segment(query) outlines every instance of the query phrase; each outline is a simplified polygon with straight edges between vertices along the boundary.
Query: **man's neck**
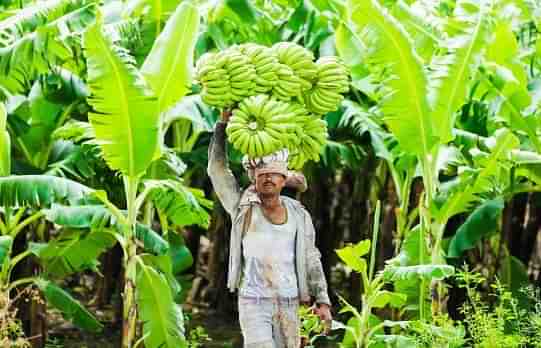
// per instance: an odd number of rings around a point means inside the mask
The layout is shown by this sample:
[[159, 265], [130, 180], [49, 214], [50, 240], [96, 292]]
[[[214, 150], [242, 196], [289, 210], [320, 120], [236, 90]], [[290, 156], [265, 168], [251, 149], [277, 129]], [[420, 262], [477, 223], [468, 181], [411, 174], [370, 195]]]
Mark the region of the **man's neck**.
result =
[[262, 204], [262, 208], [270, 210], [275, 209], [281, 206], [280, 195], [268, 195], [270, 196], [264, 195], [259, 195]]

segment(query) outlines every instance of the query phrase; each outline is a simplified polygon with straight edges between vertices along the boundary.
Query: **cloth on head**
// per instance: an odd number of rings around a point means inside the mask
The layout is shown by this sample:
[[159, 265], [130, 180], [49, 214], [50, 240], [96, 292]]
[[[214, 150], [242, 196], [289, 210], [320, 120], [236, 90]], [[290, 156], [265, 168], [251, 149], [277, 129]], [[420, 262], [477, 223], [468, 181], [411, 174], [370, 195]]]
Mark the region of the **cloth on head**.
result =
[[263, 163], [261, 164], [256, 167], [254, 173], [256, 178], [260, 175], [272, 173], [281, 174], [285, 177], [287, 178], [288, 171], [287, 168], [287, 162], [281, 162], [275, 161], [277, 162]]
[[246, 156], [244, 156], [242, 160], [242, 164], [244, 168], [247, 172], [249, 178], [251, 182], [255, 182], [255, 179], [258, 175], [266, 173], [278, 173], [283, 175], [287, 177], [288, 171], [287, 172], [288, 153], [288, 149], [282, 149], [266, 156], [251, 159]]

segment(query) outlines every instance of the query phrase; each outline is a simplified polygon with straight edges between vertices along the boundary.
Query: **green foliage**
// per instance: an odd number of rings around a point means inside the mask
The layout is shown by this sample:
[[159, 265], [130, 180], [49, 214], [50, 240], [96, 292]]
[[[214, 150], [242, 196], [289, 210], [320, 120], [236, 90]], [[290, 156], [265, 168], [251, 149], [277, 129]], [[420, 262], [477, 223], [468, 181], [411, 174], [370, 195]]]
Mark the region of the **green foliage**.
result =
[[[430, 315], [426, 306], [424, 320], [415, 320], [429, 298], [445, 287], [442, 280], [453, 279], [453, 267], [444, 264], [441, 240], [450, 217], [468, 212], [468, 218], [451, 239], [447, 256], [458, 257], [498, 228], [503, 202], [518, 192], [537, 190], [541, 180], [539, 124], [541, 53], [539, 3], [531, 0], [444, 0], [433, 6], [426, 1], [363, 0], [301, 1], [231, 0], [214, 2], [146, 0], [98, 3], [92, 0], [25, 1], [0, 3], [0, 101], [0, 151], [0, 232], [35, 231], [51, 227], [52, 241], [32, 244], [30, 250], [38, 254], [46, 274], [53, 278], [96, 266], [98, 255], [118, 241], [125, 252], [126, 284], [136, 283], [145, 346], [205, 346], [205, 331], [196, 328], [183, 338], [181, 312], [176, 306], [181, 288], [177, 277], [194, 262], [178, 230], [187, 225], [208, 226], [210, 204], [199, 191], [180, 184], [178, 178], [195, 178], [206, 164], [206, 145], [218, 113], [202, 103], [196, 87], [191, 86], [192, 58], [239, 43], [256, 42], [269, 46], [278, 41], [296, 42], [320, 56], [339, 54], [352, 72], [351, 90], [337, 112], [326, 116], [332, 138], [323, 155], [323, 166], [313, 166], [308, 170], [330, 169], [337, 179], [370, 160], [376, 169], [373, 183], [384, 184], [390, 174], [397, 197], [395, 243], [397, 254], [380, 273], [372, 274], [365, 258], [371, 249], [368, 240], [336, 251], [340, 259], [363, 278], [362, 309], [344, 304], [344, 314], [353, 315], [347, 322], [343, 347], [488, 347], [539, 346], [541, 326], [540, 298], [534, 289], [520, 295], [518, 289], [528, 281], [525, 266], [502, 245], [497, 273], [505, 287], [496, 283], [494, 296], [482, 297], [483, 282], [459, 273], [468, 294], [464, 323], [451, 321], [444, 315]], [[69, 318], [94, 331], [101, 325], [65, 292], [46, 280], [40, 283], [50, 304], [64, 308]], [[86, 202], [93, 189], [56, 176], [64, 176], [108, 191], [117, 178], [103, 174], [104, 161], [125, 176], [125, 194], [109, 192], [112, 201]], [[12, 236], [0, 235], [0, 260], [6, 273], [12, 261]], [[411, 207], [413, 184], [420, 175], [425, 191], [419, 196], [420, 207]], [[306, 313], [305, 335], [318, 337], [316, 318]], [[154, 210], [158, 212], [163, 236], [152, 230]], [[44, 173], [48, 176], [8, 176], [14, 173]], [[181, 151], [192, 161], [184, 163], [177, 156]], [[370, 197], [382, 194], [375, 184]], [[141, 214], [148, 225], [135, 223]], [[103, 14], [92, 27], [97, 11]]]
[[27, 91], [39, 73], [44, 73], [50, 70], [50, 66], [59, 65], [73, 58], [77, 49], [76, 42], [73, 37], [83, 31], [88, 24], [94, 19], [96, 9], [93, 2], [66, 0], [61, 0], [44, 3], [39, 3], [25, 9], [16, 15], [9, 17], [0, 23], [0, 31], [7, 39], [0, 48], [0, 84], [12, 93], [19, 93]]
[[521, 296], [520, 291], [529, 284], [528, 267], [522, 263], [522, 261], [516, 257], [509, 254], [508, 250], [504, 250], [504, 256], [502, 256], [501, 265], [500, 270], [499, 268], [498, 276], [503, 286], [504, 286], [512, 292], [513, 296], [521, 300], [522, 300], [524, 296]]
[[190, 348], [199, 348], [204, 347], [207, 343], [212, 341], [207, 332], [203, 326], [198, 326], [188, 331], [189, 332], [187, 338], [187, 347]]
[[34, 208], [48, 207], [55, 203], [67, 203], [74, 204], [82, 200], [86, 195], [90, 194], [93, 190], [81, 184], [71, 180], [52, 176], [41, 175], [21, 175], [19, 176], [11, 176], [0, 178], [0, 206], [9, 207], [36, 207]]
[[428, 265], [421, 264], [423, 265], [405, 266], [398, 266], [388, 265], [384, 271], [384, 276], [388, 281], [403, 280], [409, 280], [417, 277], [428, 280], [431, 279], [442, 280], [453, 275], [454, 273], [454, 267], [449, 265], [427, 264]]
[[208, 226], [210, 218], [205, 208], [210, 208], [212, 203], [204, 198], [204, 194], [199, 190], [187, 188], [180, 183], [169, 180], [148, 180], [144, 182], [145, 187], [148, 191], [148, 197], [153, 202], [157, 209], [163, 213], [175, 226], [185, 226], [197, 224], [205, 228]]
[[464, 321], [471, 337], [471, 342], [474, 347], [484, 348], [493, 347], [520, 347], [527, 343], [529, 339], [521, 334], [519, 327], [520, 320], [523, 319], [516, 299], [512, 297], [512, 293], [503, 287], [498, 281], [493, 285], [495, 301], [492, 306], [482, 300], [480, 293], [475, 289], [486, 280], [478, 274], [471, 273], [466, 270], [458, 273], [458, 278], [460, 282], [460, 286], [466, 289], [468, 300], [462, 307], [462, 311], [465, 317]]
[[183, 1], [177, 8], [156, 40], [151, 50], [141, 68], [141, 72], [145, 77], [158, 99], [160, 113], [164, 112], [180, 100], [191, 88], [191, 72], [193, 64], [193, 53], [199, 30], [200, 17], [196, 5], [190, 1]]
[[173, 122], [182, 120], [189, 121], [195, 132], [207, 131], [211, 131], [214, 121], [214, 120], [209, 117], [212, 117], [213, 111], [209, 106], [201, 101], [200, 95], [191, 95], [185, 97], [178, 103], [166, 112], [163, 115], [162, 121], [164, 125], [164, 130], [167, 130]]
[[429, 62], [441, 44], [443, 34], [437, 26], [441, 25], [439, 17], [435, 19], [423, 17], [421, 11], [412, 8], [404, 1], [397, 1], [391, 8], [391, 13], [398, 21], [404, 25], [404, 29], [409, 33], [416, 51], [423, 60], [425, 62]]
[[183, 239], [180, 235], [173, 233], [169, 233], [167, 236], [170, 247], [170, 251], [169, 254], [171, 259], [172, 267], [171, 271], [173, 275], [178, 275], [186, 270], [192, 266], [194, 261], [192, 255], [190, 251], [185, 244]]
[[429, 117], [429, 105], [426, 98], [427, 92], [427, 82], [421, 61], [413, 49], [408, 35], [400, 24], [383, 8], [374, 0], [360, 2], [354, 1], [348, 1], [348, 7], [351, 19], [356, 26], [356, 33], [365, 44], [369, 51], [367, 58], [369, 63], [379, 67], [386, 66], [385, 86], [386, 94], [380, 102], [379, 106], [391, 130], [406, 151], [419, 155], [425, 155], [429, 153], [437, 141], [437, 135], [433, 125], [438, 121]]
[[0, 265], [3, 265], [6, 258], [10, 256], [11, 249], [13, 241], [13, 238], [10, 236], [0, 236]]
[[143, 322], [143, 334], [145, 345], [150, 348], [166, 347], [175, 348], [187, 347], [183, 330], [183, 316], [180, 306], [174, 303], [173, 298], [168, 286], [165, 276], [149, 266], [141, 264], [137, 274], [137, 301], [140, 312], [140, 317]]
[[4, 104], [0, 101], [0, 177], [7, 176], [11, 174], [11, 143], [9, 134], [6, 127], [7, 125], [7, 113]]
[[157, 255], [162, 255], [166, 254], [169, 249], [169, 244], [157, 233], [149, 227], [145, 225], [137, 223], [135, 231], [135, 238], [141, 241], [143, 245], [144, 249]]
[[472, 8], [469, 12], [464, 11], [453, 19], [454, 24], [461, 28], [461, 32], [457, 33], [448, 39], [449, 41], [443, 45], [448, 49], [447, 54], [435, 58], [431, 66], [431, 71], [429, 75], [429, 98], [432, 110], [431, 116], [440, 122], [435, 122], [436, 131], [442, 143], [446, 143], [452, 139], [452, 128], [455, 123], [456, 112], [463, 104], [470, 86], [471, 80], [483, 55], [485, 44], [489, 37], [490, 21], [488, 6], [484, 1], [480, 1], [477, 8]]
[[39, 257], [41, 263], [45, 269], [45, 274], [49, 277], [56, 277], [61, 278], [87, 268], [95, 269], [97, 264], [97, 259], [100, 254], [113, 246], [116, 242], [115, 237], [110, 233], [98, 231], [94, 231], [87, 233], [78, 230], [66, 229], [54, 240], [47, 243], [31, 243], [29, 248], [33, 253]]
[[367, 266], [366, 262], [362, 257], [367, 254], [370, 250], [370, 240], [364, 240], [355, 245], [345, 247], [336, 251], [337, 254], [343, 262], [357, 272], [362, 273], [367, 271]]
[[300, 332], [299, 334], [302, 340], [308, 344], [303, 347], [310, 348], [315, 347], [315, 343], [320, 337], [324, 337], [324, 324], [319, 317], [319, 316], [314, 313], [312, 307], [304, 306], [300, 306], [298, 312], [300, 323]]
[[85, 32], [83, 43], [88, 66], [88, 82], [91, 94], [88, 100], [95, 110], [89, 114], [89, 119], [94, 128], [96, 139], [102, 148], [105, 159], [112, 169], [121, 171], [124, 175], [134, 178], [144, 173], [155, 155], [158, 144], [158, 129], [159, 111], [157, 99], [151, 94], [136, 70], [133, 58], [124, 50], [114, 45], [103, 35], [101, 25], [95, 24]]
[[98, 320], [75, 299], [68, 293], [50, 281], [43, 279], [37, 279], [36, 284], [40, 289], [49, 304], [59, 309], [66, 319], [73, 322], [74, 324], [83, 329], [95, 332], [101, 331], [103, 326]]
[[[103, 236], [105, 240], [109, 240], [113, 236], [114, 231], [100, 232], [100, 229], [104, 229], [112, 226], [116, 227], [119, 232], [122, 227], [108, 209], [101, 205], [86, 205], [66, 206], [57, 204], [53, 204], [50, 209], [45, 210], [44, 213], [48, 220], [57, 224], [68, 228], [77, 229], [87, 228], [98, 231]], [[163, 239], [159, 234], [146, 225], [138, 223], [135, 229], [135, 236], [142, 244], [144, 249], [149, 252], [159, 255], [164, 255], [169, 249], [168, 242]]]
[[99, 149], [95, 146], [85, 144], [81, 145], [77, 145], [69, 141], [60, 140], [53, 142], [49, 158], [50, 162], [45, 172], [46, 175], [65, 177], [71, 178], [78, 181], [90, 180], [96, 177], [102, 167], [104, 169], [104, 164], [99, 154]]
[[[478, 149], [474, 149], [469, 152], [473, 155], [474, 166], [465, 169], [461, 175], [455, 180], [450, 181], [443, 185], [440, 194], [435, 200], [436, 204], [439, 206], [435, 214], [436, 221], [445, 222], [451, 217], [459, 213], [468, 211], [473, 203], [479, 200], [480, 193], [488, 192], [493, 188], [495, 183], [501, 186], [505, 186], [511, 154], [519, 145], [519, 140], [509, 129], [501, 129], [496, 131], [490, 142], [491, 146], [490, 153], [483, 152]], [[503, 191], [504, 187], [499, 187], [498, 190]]]
[[504, 207], [504, 201], [500, 198], [499, 198], [485, 202], [474, 210], [464, 223], [459, 228], [451, 240], [447, 254], [450, 257], [458, 257], [466, 250], [473, 248], [483, 238], [496, 230], [499, 220], [500, 215]]

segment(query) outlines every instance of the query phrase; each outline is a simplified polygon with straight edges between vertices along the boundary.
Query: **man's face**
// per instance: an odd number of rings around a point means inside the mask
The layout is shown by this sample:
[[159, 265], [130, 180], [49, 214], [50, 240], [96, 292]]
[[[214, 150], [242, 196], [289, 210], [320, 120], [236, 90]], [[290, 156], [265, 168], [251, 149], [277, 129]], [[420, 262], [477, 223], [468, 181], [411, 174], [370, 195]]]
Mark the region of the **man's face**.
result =
[[256, 177], [256, 191], [261, 194], [270, 196], [275, 195], [279, 195], [281, 191], [285, 184], [286, 179], [284, 175], [277, 173], [264, 173], [266, 174], [261, 174]]

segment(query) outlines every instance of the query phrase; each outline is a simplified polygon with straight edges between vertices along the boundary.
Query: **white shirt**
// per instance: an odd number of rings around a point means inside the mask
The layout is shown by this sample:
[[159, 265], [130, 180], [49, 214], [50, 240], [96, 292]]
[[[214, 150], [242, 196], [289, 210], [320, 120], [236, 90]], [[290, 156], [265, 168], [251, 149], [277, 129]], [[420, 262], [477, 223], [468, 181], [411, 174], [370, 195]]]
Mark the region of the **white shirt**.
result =
[[297, 280], [295, 266], [295, 241], [297, 225], [286, 207], [286, 223], [277, 225], [270, 222], [264, 215], [259, 205], [255, 205], [252, 214], [252, 221], [243, 238], [242, 244], [244, 264], [243, 269], [243, 275], [239, 292], [239, 296], [268, 298], [283, 297], [292, 298], [298, 296]]

